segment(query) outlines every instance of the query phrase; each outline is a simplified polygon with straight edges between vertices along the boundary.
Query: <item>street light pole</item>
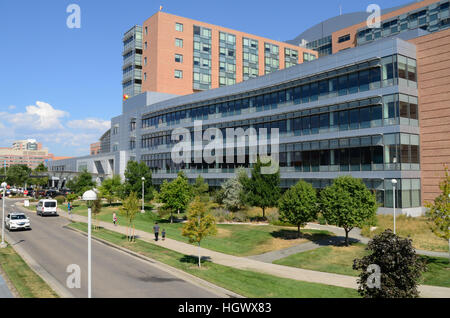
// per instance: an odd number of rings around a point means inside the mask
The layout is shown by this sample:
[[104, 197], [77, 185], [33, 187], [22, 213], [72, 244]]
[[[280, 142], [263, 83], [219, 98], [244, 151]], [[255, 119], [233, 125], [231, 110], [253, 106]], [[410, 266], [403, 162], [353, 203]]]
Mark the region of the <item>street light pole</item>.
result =
[[145, 177], [142, 177], [142, 208], [141, 213], [145, 213], [144, 200], [144, 187]]
[[92, 219], [91, 206], [92, 202], [96, 200], [97, 198], [97, 194], [93, 190], [89, 190], [84, 193], [82, 199], [87, 202], [88, 208], [88, 298], [92, 298], [92, 288], [91, 290], [92, 282], [92, 276], [91, 255], [91, 231]]
[[3, 187], [2, 205], [2, 239], [0, 244], [0, 248], [6, 248], [7, 246], [7, 245], [4, 240], [5, 230], [5, 207], [6, 193], [6, 189], [7, 185], [4, 181], [1, 185], [2, 189]]
[[397, 181], [396, 179], [392, 179], [393, 191], [393, 200], [394, 218], [394, 234], [396, 234], [396, 187]]

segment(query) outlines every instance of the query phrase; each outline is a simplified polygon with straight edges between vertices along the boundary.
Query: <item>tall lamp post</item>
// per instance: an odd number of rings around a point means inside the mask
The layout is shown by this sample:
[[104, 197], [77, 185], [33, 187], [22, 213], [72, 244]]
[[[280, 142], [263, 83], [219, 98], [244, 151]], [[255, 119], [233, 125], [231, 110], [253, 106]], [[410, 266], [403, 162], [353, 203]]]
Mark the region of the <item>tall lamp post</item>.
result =
[[393, 193], [393, 200], [394, 218], [394, 234], [396, 234], [396, 187], [397, 181], [396, 179], [392, 179]]
[[94, 190], [89, 190], [84, 193], [82, 197], [83, 201], [87, 201], [88, 211], [88, 298], [92, 298], [91, 285], [92, 287], [91, 274], [91, 268], [92, 270], [91, 263], [91, 228], [92, 223], [91, 210], [92, 202], [96, 200], [97, 200], [97, 194]]
[[144, 202], [144, 187], [145, 177], [142, 177], [142, 208], [141, 213], [145, 213]]
[[1, 185], [2, 190], [3, 188], [2, 205], [2, 239], [0, 244], [0, 248], [6, 248], [7, 246], [7, 245], [4, 240], [5, 230], [5, 209], [6, 191], [7, 183], [5, 182], [4, 181]]

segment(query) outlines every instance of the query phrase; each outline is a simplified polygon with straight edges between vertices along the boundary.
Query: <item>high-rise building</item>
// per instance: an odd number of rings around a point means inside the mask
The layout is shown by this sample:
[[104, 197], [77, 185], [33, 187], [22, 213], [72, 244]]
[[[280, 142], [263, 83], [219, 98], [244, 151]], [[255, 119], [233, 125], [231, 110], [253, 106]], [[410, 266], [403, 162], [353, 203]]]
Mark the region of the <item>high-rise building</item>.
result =
[[[246, 143], [244, 161], [238, 161], [234, 152], [232, 163], [226, 159], [214, 162], [190, 160], [178, 163], [173, 160], [172, 151], [177, 142], [171, 138], [175, 128], [187, 128], [186, 138], [202, 134], [209, 128], [218, 128], [222, 135], [222, 155], [228, 150], [225, 138], [228, 128], [242, 128], [242, 132], [250, 133], [254, 128], [259, 134], [263, 128], [279, 130], [279, 159], [281, 186], [286, 189], [302, 178], [318, 189], [328, 186], [338, 176], [351, 175], [362, 180], [376, 195], [380, 213], [391, 213], [393, 209], [393, 178], [397, 179], [396, 206], [404, 214], [421, 215], [425, 201], [433, 200], [439, 192], [439, 181], [443, 176], [444, 164], [450, 164], [450, 59], [450, 28], [448, 28], [449, 0], [423, 0], [383, 11], [380, 29], [368, 29], [364, 21], [368, 15], [342, 15], [324, 22], [304, 32], [297, 40], [304, 45], [317, 41], [312, 46], [321, 57], [313, 61], [292, 66], [295, 62], [279, 56], [288, 67], [278, 70], [272, 62], [277, 59], [273, 45], [282, 45], [265, 41], [262, 52], [260, 39], [250, 38], [258, 41], [259, 60], [264, 55], [264, 65], [258, 64], [259, 76], [227, 87], [220, 87], [220, 80], [214, 80], [219, 87], [183, 96], [191, 89], [196, 91], [194, 76], [188, 82], [193, 86], [173, 85], [175, 91], [164, 91], [168, 84], [158, 69], [173, 70], [172, 57], [179, 52], [185, 58], [182, 51], [157, 54], [146, 61], [155, 65], [155, 86], [149, 87], [143, 82], [143, 93], [124, 101], [121, 115], [111, 119], [111, 129], [105, 134], [104, 143], [110, 150], [97, 156], [84, 157], [52, 163], [51, 168], [75, 172], [86, 166], [92, 172], [108, 171], [123, 176], [127, 161], [132, 160], [144, 162], [153, 170], [153, 184], [176, 178], [178, 171], [183, 170], [192, 182], [200, 175], [213, 187], [218, 187], [227, 179], [233, 176], [238, 167], [251, 168], [252, 164], [248, 156], [250, 144]], [[166, 42], [183, 33], [193, 43], [187, 51], [194, 51], [192, 59], [197, 57], [195, 47], [208, 47], [211, 33], [211, 47], [218, 46], [212, 52], [220, 53], [220, 48], [232, 49], [233, 40], [219, 33], [235, 34], [237, 44], [241, 35], [235, 31], [215, 30], [207, 25], [160, 13], [155, 18], [144, 23], [144, 43], [153, 29], [151, 22], [172, 25], [175, 31], [161, 38], [157, 36], [144, 47], [166, 47]], [[206, 62], [205, 74], [210, 71], [220, 77], [220, 72]], [[206, 58], [206, 52], [200, 52], [200, 58]], [[196, 72], [195, 64], [188, 72]], [[241, 59], [236, 53], [236, 61]], [[167, 68], [157, 66], [167, 64]]]
[[144, 22], [142, 26], [135, 26], [124, 35], [123, 42], [124, 46], [123, 57], [123, 93], [131, 97], [146, 91], [183, 95], [234, 84], [314, 59], [318, 56], [317, 52], [299, 46], [277, 41], [246, 33], [174, 15], [159, 11]]
[[15, 150], [41, 150], [42, 148], [42, 144], [33, 139], [28, 139], [26, 140], [22, 140], [14, 141], [13, 143], [13, 147], [11, 147]]
[[10, 148], [0, 148], [0, 167], [9, 167], [13, 165], [26, 165], [32, 169], [36, 168], [39, 164], [48, 162], [54, 160], [60, 160], [69, 159], [72, 157], [56, 157], [52, 154], [48, 152], [48, 149], [42, 148], [42, 144], [33, 139], [29, 139], [27, 140], [21, 140], [13, 142], [13, 146]]

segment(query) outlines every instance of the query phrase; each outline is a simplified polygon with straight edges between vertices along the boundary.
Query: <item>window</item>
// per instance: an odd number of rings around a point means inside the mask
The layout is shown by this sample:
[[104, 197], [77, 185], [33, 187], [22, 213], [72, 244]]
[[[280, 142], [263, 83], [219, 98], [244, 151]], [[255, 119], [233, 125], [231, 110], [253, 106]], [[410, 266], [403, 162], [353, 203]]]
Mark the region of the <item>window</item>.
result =
[[338, 38], [338, 43], [342, 43], [350, 40], [350, 34], [347, 34]]
[[144, 81], [148, 80], [147, 79], [147, 73], [144, 73]]
[[178, 63], [183, 63], [183, 55], [179, 54], [175, 54], [175, 62]]
[[146, 42], [145, 42], [144, 47], [145, 51], [148, 47], [148, 43]]
[[175, 46], [178, 47], [183, 48], [183, 40], [178, 38], [176, 38], [175, 41]]
[[144, 57], [144, 65], [147, 65], [147, 57]]
[[146, 25], [145, 30], [145, 35], [148, 35], [148, 28]]
[[175, 78], [180, 79], [184, 78], [183, 77], [183, 71], [179, 70], [175, 70]]
[[183, 32], [183, 24], [179, 23], [176, 23], [175, 26], [175, 30], [181, 32]]

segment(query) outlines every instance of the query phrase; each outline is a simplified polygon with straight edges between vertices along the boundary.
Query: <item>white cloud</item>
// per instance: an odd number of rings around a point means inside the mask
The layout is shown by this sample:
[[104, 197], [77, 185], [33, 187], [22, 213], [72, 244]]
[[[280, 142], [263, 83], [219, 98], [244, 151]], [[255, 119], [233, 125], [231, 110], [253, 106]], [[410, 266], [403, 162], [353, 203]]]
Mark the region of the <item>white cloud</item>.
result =
[[1, 131], [0, 138], [0, 147], [9, 147], [14, 140], [31, 138], [39, 141], [55, 155], [76, 156], [89, 154], [89, 145], [97, 141], [103, 132], [110, 128], [110, 121], [90, 118], [67, 121], [67, 118], [71, 115], [67, 112], [56, 108], [46, 102], [37, 101], [35, 105], [27, 106], [25, 112], [13, 113], [11, 107], [9, 112], [0, 112], [0, 127]]
[[31, 128], [37, 130], [49, 130], [62, 129], [63, 127], [60, 120], [65, 117], [70, 116], [67, 112], [53, 108], [50, 104], [43, 102], [37, 101], [35, 105], [31, 105], [26, 107], [26, 113], [17, 113], [13, 114], [7, 113], [2, 113], [5, 120], [13, 125], [13, 126], [18, 127]]
[[16, 109], [16, 106], [15, 105], [11, 105], [7, 108], [10, 110], [12, 110]]
[[108, 130], [111, 126], [111, 122], [110, 121], [95, 119], [85, 119], [83, 120], [77, 120], [69, 121], [67, 124], [68, 128], [79, 129], [94, 130], [103, 132]]

